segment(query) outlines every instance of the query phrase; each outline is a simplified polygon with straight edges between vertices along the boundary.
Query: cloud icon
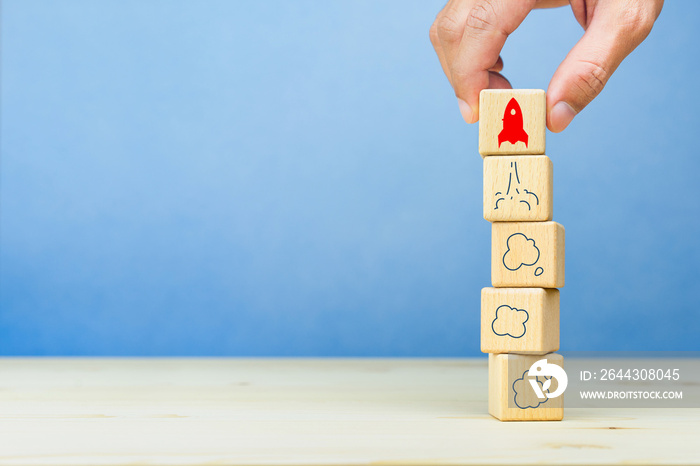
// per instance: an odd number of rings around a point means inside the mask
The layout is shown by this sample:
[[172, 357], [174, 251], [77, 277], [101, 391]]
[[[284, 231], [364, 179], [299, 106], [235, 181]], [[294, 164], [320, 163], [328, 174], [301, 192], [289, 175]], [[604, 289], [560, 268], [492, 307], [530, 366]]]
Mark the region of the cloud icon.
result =
[[[549, 398], [545, 398], [541, 400], [534, 395], [533, 389], [528, 380], [524, 379], [528, 374], [528, 370], [526, 370], [521, 377], [515, 380], [513, 384], [514, 397], [514, 401], [517, 407], [521, 409], [536, 408], [540, 405], [548, 401]], [[542, 390], [545, 391], [543, 387], [544, 382], [551, 379], [551, 377], [539, 377], [538, 375], [535, 379]], [[531, 394], [531, 396], [526, 396], [526, 394]]]
[[532, 266], [539, 260], [540, 252], [535, 243], [535, 240], [527, 238], [523, 233], [515, 233], [508, 237], [507, 242], [507, 250], [503, 257], [503, 265], [509, 270], [513, 271], [517, 270], [523, 265], [528, 266]]
[[499, 336], [509, 336], [513, 338], [520, 338], [525, 334], [526, 330], [525, 324], [529, 319], [529, 315], [526, 310], [514, 308], [507, 305], [501, 305], [496, 309], [495, 318], [492, 323], [492, 329], [495, 334]]

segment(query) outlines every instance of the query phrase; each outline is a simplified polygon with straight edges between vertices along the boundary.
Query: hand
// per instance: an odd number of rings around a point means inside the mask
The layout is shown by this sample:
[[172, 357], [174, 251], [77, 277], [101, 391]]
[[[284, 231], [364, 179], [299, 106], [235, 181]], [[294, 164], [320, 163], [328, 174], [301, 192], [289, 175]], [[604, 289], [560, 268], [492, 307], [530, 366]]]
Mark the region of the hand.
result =
[[[600, 93], [611, 75], [619, 65], [648, 35], [662, 8], [663, 0], [569, 0], [574, 15], [585, 31], [584, 35], [568, 54], [551, 79], [547, 93], [547, 127], [555, 133], [565, 129], [576, 115]], [[430, 38], [445, 73], [454, 89], [462, 115], [468, 124], [478, 121], [480, 90], [511, 88], [510, 83], [501, 74], [503, 63], [500, 54], [507, 38], [522, 22], [532, 9], [566, 5], [567, 0], [450, 0], [437, 17], [430, 30]]]

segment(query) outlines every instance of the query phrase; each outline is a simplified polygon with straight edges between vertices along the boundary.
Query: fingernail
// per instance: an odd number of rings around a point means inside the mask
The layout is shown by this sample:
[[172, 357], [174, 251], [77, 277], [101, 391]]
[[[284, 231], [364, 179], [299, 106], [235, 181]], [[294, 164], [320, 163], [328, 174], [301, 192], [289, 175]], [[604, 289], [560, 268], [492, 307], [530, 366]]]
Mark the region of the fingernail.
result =
[[551, 125], [551, 130], [554, 132], [559, 132], [564, 130], [571, 122], [577, 113], [569, 104], [561, 100], [560, 102], [556, 103], [552, 109], [550, 117]]
[[472, 123], [473, 121], [473, 112], [471, 108], [467, 102], [463, 100], [458, 98], [458, 104], [459, 108], [464, 120], [468, 123]]

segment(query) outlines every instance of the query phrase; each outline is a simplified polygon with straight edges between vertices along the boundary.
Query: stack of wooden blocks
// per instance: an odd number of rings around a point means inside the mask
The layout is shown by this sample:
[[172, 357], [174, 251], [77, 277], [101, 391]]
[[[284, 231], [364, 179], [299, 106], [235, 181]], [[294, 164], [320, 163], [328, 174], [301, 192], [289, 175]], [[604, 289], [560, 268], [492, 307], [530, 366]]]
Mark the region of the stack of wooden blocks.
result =
[[489, 413], [500, 420], [561, 420], [563, 416], [563, 396], [548, 398], [546, 394], [556, 390], [556, 377], [550, 378], [534, 369], [540, 360], [563, 368], [563, 356], [552, 353], [559, 349], [560, 300], [558, 287], [564, 287], [564, 228], [553, 220], [553, 174], [551, 161], [545, 154], [546, 104], [545, 92], [541, 90], [483, 90], [480, 96], [479, 151], [484, 159], [484, 218], [492, 223], [491, 276], [493, 287], [483, 289], [481, 296], [481, 351], [489, 354]]

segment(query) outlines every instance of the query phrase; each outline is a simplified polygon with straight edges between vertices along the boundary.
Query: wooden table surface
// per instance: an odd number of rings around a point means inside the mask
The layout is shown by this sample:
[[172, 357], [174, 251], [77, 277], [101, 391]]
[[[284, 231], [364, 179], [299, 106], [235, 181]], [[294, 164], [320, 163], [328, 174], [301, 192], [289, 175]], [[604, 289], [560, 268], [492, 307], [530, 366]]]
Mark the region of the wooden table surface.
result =
[[0, 465], [100, 465], [171, 464], [175, 465], [278, 464], [310, 465], [323, 464], [346, 465], [529, 463], [568, 464], [700, 464], [700, 409], [568, 409], [562, 422], [501, 423], [487, 415], [487, 367], [485, 358], [456, 360], [374, 359], [0, 359]]

